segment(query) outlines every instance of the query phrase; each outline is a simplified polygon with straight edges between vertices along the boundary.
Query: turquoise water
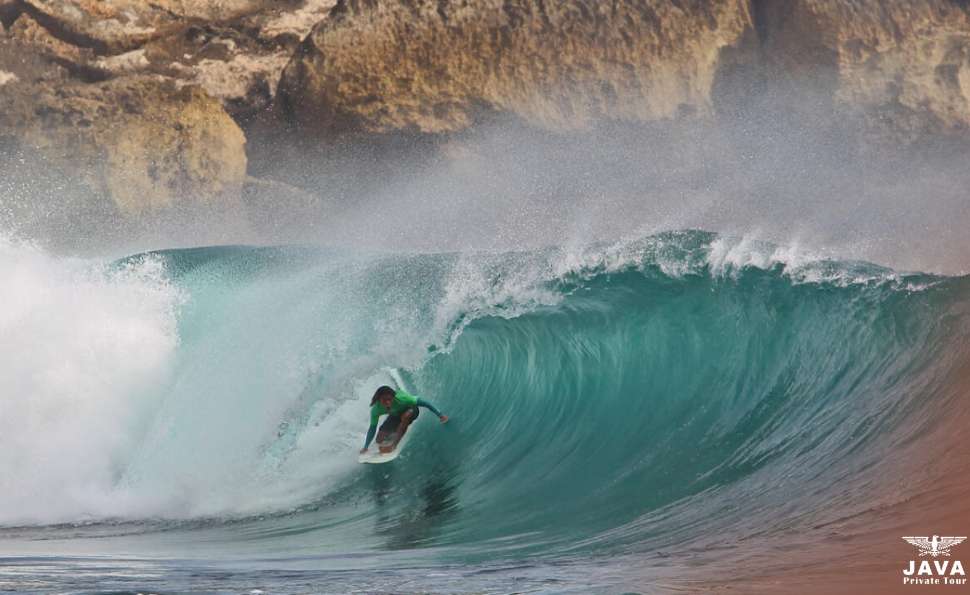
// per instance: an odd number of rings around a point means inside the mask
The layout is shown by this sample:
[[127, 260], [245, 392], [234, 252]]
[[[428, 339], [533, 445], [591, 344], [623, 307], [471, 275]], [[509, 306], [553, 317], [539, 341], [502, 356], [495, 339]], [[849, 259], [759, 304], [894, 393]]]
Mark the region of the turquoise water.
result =
[[[237, 591], [252, 588], [343, 592], [351, 588], [474, 591], [659, 589], [694, 565], [728, 565], [780, 539], [811, 545], [833, 520], [865, 514], [924, 490], [949, 467], [928, 468], [947, 417], [967, 413], [968, 402], [954, 380], [970, 357], [970, 278], [901, 273], [866, 263], [819, 259], [767, 244], [687, 230], [616, 243], [518, 253], [386, 255], [303, 247], [216, 247], [142, 254], [112, 264], [93, 293], [125, 282], [143, 288], [147, 309], [111, 335], [135, 335], [119, 374], [160, 336], [159, 356], [137, 369], [152, 381], [121, 384], [109, 407], [80, 418], [82, 434], [122, 436], [114, 441], [78, 440], [78, 459], [105, 461], [101, 474], [35, 473], [0, 518], [0, 562], [8, 572], [2, 586], [55, 585], [61, 590], [160, 588]], [[391, 381], [392, 371], [452, 418], [443, 426], [425, 411], [406, 452], [385, 467], [355, 464], [367, 427], [369, 398], [377, 386]], [[919, 462], [921, 469], [901, 491], [897, 478]]]

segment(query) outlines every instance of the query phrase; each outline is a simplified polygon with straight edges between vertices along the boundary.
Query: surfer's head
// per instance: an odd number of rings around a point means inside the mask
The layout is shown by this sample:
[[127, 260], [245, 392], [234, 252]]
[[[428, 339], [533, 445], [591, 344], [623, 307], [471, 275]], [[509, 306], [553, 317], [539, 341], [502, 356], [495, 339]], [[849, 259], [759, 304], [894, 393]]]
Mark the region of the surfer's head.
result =
[[393, 400], [396, 395], [396, 391], [390, 387], [385, 385], [378, 388], [374, 394], [371, 401], [371, 406], [375, 405], [379, 400], [382, 405], [389, 408]]

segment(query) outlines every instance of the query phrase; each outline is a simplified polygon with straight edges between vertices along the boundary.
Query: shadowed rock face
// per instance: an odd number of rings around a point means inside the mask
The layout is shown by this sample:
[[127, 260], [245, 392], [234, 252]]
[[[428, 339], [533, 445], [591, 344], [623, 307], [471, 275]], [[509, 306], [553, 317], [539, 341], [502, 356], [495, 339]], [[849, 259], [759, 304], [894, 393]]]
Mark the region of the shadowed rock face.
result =
[[848, 2], [836, 0], [799, 0], [791, 2], [756, 2], [755, 16], [767, 67], [766, 76], [805, 79], [828, 94], [836, 104], [863, 115], [879, 128], [893, 132], [902, 140], [916, 140], [922, 135], [962, 131], [970, 122], [970, 20], [965, 3], [949, 0], [901, 0], [890, 2], [867, 0]]
[[735, 0], [671, 2], [634, 1], [611, 3], [576, 0], [549, 3], [542, 0], [485, 0], [458, 2], [416, 1], [371, 2], [350, 0], [338, 3], [328, 20], [317, 25], [283, 74], [279, 103], [294, 122], [320, 131], [351, 129], [373, 132], [408, 130], [433, 133], [465, 130], [486, 112], [508, 112], [540, 128], [577, 130], [601, 119], [647, 121], [711, 111], [711, 91], [722, 48], [739, 44], [751, 23], [746, 2]]

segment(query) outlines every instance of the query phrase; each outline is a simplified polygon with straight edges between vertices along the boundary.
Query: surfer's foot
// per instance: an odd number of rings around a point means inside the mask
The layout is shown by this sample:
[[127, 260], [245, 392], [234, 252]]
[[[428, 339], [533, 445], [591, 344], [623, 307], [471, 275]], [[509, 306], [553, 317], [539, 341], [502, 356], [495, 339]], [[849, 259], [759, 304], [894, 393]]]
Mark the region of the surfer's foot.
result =
[[390, 452], [397, 448], [404, 435], [407, 430], [407, 424], [402, 424], [403, 427], [400, 430], [395, 436], [392, 442], [387, 448], [387, 450], [381, 452]]

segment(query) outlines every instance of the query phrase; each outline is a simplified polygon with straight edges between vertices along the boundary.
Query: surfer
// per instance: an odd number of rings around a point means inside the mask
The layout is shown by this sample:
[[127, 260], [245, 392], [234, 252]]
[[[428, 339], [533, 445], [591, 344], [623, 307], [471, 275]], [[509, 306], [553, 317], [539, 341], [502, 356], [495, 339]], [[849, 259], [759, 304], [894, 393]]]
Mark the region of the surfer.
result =
[[[441, 423], [447, 423], [448, 417], [442, 414], [430, 403], [420, 398], [401, 391], [396, 391], [388, 386], [381, 386], [376, 391], [371, 401], [371, 421], [364, 446], [360, 452], [365, 453], [374, 437], [376, 431], [379, 448], [382, 453], [393, 451], [406, 432], [409, 426], [417, 417], [419, 413], [419, 407], [427, 408], [438, 417]], [[377, 425], [380, 417], [385, 414], [389, 416], [377, 431]], [[385, 444], [388, 436], [396, 433], [391, 444]]]

